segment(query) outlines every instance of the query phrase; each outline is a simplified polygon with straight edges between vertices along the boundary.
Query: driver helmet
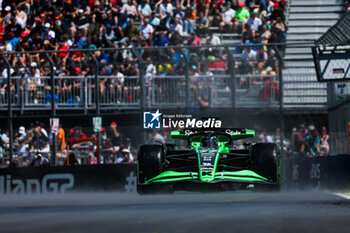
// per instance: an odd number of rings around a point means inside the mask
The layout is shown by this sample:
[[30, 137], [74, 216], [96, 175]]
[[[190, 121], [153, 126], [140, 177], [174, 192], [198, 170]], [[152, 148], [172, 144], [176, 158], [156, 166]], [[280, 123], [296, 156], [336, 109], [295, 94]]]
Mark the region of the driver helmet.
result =
[[218, 141], [216, 136], [211, 136], [209, 140], [209, 145], [211, 148], [219, 146], [218, 145]]

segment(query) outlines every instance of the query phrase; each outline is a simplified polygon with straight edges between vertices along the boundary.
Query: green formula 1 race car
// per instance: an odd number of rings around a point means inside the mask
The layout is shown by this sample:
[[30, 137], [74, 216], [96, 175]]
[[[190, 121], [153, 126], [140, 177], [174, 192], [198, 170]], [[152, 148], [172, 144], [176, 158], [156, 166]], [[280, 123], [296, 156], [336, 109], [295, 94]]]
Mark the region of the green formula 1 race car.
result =
[[[177, 140], [182, 140], [183, 148], [179, 149], [179, 145], [162, 143], [141, 145], [138, 154], [138, 179], [137, 190], [139, 194], [148, 194], [162, 192], [171, 192], [177, 190], [190, 190], [194, 191], [215, 190], [222, 188], [227, 189], [243, 189], [249, 187], [259, 188], [269, 190], [279, 190], [280, 184], [280, 147], [273, 143], [252, 143], [255, 136], [255, 131], [247, 129], [184, 129], [172, 131], [171, 136], [172, 141]], [[242, 140], [246, 140], [250, 139], [248, 143], [242, 144]]]

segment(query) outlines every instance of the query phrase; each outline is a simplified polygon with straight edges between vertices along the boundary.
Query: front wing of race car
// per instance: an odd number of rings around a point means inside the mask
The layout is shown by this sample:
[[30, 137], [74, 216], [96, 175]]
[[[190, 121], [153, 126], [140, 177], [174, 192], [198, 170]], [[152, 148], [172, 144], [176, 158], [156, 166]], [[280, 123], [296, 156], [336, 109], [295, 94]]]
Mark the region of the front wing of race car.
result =
[[[211, 183], [226, 182], [228, 181], [240, 183], [272, 183], [266, 178], [250, 170], [242, 170], [238, 171], [227, 171], [215, 172], [214, 179], [208, 181], [204, 181], [201, 179], [199, 179], [199, 172], [183, 172], [169, 171], [165, 171], [153, 178], [147, 181], [146, 181], [145, 185], [149, 184], [158, 183], [173, 183], [187, 181], [192, 182]], [[203, 174], [210, 176], [214, 174]], [[209, 171], [206, 173], [210, 173], [214, 171]]]

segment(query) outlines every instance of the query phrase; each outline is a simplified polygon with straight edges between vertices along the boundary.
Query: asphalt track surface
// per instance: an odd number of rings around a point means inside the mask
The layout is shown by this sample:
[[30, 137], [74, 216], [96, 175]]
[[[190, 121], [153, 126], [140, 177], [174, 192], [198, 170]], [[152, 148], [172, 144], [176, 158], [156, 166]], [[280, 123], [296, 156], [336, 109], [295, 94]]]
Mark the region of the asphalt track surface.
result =
[[251, 232], [258, 233], [291, 232], [295, 233], [302, 232], [332, 232], [341, 233], [350, 232], [350, 202], [346, 199], [327, 192], [295, 192], [261, 193], [249, 191], [239, 191], [235, 192], [209, 193], [177, 193], [169, 195], [140, 196], [136, 194], [116, 193], [86, 193], [41, 195], [31, 196], [0, 196], [0, 232], [4, 233], [11, 232], [34, 232], [38, 233], [61, 232], [67, 233], [72, 232], [142, 232], [161, 233], [172, 232], [176, 233], [189, 232], [213, 233], [220, 232]]

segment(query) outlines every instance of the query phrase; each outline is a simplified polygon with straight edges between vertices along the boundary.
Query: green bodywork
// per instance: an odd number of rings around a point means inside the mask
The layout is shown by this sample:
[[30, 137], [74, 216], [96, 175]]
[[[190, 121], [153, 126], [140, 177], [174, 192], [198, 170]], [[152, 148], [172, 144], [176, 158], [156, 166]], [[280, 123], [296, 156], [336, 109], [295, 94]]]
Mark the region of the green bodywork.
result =
[[[155, 177], [147, 180], [145, 184], [170, 182], [185, 181], [195, 181], [211, 183], [222, 181], [252, 182], [268, 182], [267, 178], [261, 176], [253, 171], [249, 170], [229, 171], [217, 172], [219, 158], [222, 154], [229, 153], [230, 149], [228, 144], [229, 137], [234, 141], [243, 139], [252, 138], [252, 142], [255, 137], [255, 131], [253, 130], [245, 129], [241, 131], [224, 131], [225, 133], [229, 132], [228, 136], [222, 135], [217, 136], [217, 148], [207, 148], [202, 145], [200, 138], [192, 137], [190, 142], [190, 150], [196, 153], [198, 157], [198, 172], [179, 172], [168, 170], [161, 173]], [[187, 140], [190, 134], [187, 134], [180, 130], [171, 131], [171, 138], [174, 143], [174, 139]], [[200, 160], [208, 154], [208, 158], [215, 160], [211, 161], [211, 165], [204, 168], [202, 165], [206, 163]]]

